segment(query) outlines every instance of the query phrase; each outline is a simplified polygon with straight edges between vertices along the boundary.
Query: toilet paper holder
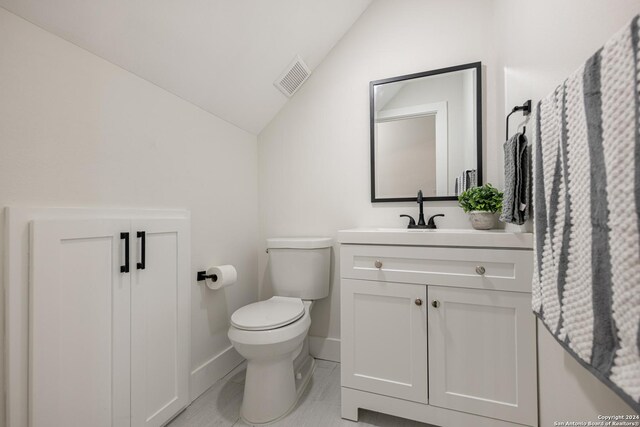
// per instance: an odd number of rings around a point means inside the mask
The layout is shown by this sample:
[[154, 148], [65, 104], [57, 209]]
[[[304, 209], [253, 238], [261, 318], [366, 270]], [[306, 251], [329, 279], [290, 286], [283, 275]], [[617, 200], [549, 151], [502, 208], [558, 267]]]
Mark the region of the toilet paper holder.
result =
[[205, 281], [206, 279], [210, 279], [214, 282], [216, 282], [218, 280], [218, 276], [215, 274], [208, 275], [207, 276], [206, 271], [198, 271], [197, 274], [197, 281]]

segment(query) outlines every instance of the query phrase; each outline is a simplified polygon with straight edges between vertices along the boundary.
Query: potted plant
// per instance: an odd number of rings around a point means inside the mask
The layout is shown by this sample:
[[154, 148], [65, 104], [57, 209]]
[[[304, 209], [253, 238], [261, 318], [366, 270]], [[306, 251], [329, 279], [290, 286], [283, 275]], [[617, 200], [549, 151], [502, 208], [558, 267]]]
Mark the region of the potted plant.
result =
[[488, 183], [480, 187], [474, 187], [467, 190], [458, 196], [458, 200], [465, 213], [468, 213], [472, 225], [474, 229], [483, 230], [491, 229], [495, 227], [497, 220], [496, 213], [502, 209], [503, 193]]

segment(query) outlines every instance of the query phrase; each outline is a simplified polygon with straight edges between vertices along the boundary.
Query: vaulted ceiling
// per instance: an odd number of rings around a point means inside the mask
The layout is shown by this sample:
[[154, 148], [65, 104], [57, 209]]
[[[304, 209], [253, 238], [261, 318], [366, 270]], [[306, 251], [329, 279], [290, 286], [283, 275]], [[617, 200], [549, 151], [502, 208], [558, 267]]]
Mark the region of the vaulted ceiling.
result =
[[0, 6], [65, 39], [153, 83], [243, 129], [256, 134], [273, 118], [288, 99], [272, 85], [298, 53], [312, 70], [317, 66], [369, 5], [371, 0], [70, 0], [0, 0]]

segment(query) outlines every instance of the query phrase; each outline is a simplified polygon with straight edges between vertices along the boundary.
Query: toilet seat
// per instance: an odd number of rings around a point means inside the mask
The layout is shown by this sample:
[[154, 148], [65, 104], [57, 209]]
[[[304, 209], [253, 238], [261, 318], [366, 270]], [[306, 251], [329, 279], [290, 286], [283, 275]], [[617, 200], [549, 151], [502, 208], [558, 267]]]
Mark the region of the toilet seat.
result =
[[300, 298], [292, 298], [288, 297], [274, 296], [268, 300], [250, 304], [235, 311], [231, 317], [231, 325], [238, 329], [250, 331], [262, 331], [280, 328], [290, 324], [298, 320], [304, 315], [305, 309], [303, 302]]

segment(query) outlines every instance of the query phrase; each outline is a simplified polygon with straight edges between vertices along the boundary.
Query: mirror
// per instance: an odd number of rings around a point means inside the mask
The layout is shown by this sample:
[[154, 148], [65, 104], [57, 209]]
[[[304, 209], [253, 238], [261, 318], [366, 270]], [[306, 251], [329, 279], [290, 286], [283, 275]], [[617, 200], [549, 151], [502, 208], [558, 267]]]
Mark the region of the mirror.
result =
[[425, 200], [455, 200], [464, 189], [481, 185], [482, 169], [482, 135], [481, 62], [452, 67], [370, 82], [371, 180], [371, 202], [416, 201], [417, 191], [421, 189]]

